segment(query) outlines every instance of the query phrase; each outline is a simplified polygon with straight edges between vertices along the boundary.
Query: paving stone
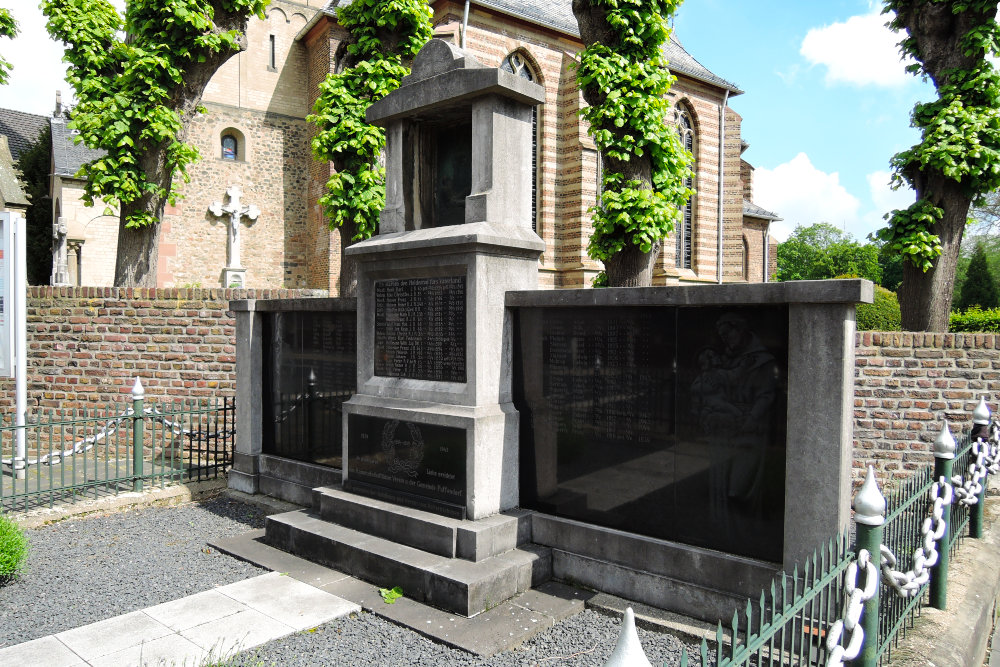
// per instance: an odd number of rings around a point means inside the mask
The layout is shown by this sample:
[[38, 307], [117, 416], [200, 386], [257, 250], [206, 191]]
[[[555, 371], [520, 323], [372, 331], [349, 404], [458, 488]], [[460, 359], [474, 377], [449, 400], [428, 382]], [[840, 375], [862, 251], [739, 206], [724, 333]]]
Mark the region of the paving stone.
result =
[[182, 631], [180, 635], [202, 648], [211, 651], [213, 655], [224, 656], [258, 646], [272, 640], [292, 633], [295, 629], [255, 610], [250, 609]]
[[15, 665], [19, 667], [74, 667], [84, 664], [80, 657], [52, 635], [12, 646], [0, 649], [0, 665]]
[[219, 592], [296, 630], [305, 630], [361, 609], [358, 605], [314, 587], [278, 573], [272, 573], [219, 588]]
[[180, 631], [230, 615], [246, 609], [245, 605], [215, 590], [211, 590], [151, 607], [145, 610], [146, 614], [175, 631]]
[[188, 640], [175, 634], [121, 650], [91, 661], [92, 667], [198, 667], [207, 655], [207, 651]]
[[114, 653], [140, 643], [154, 640], [172, 633], [170, 628], [147, 615], [142, 611], [137, 611], [53, 635], [86, 661], [91, 661], [97, 658]]

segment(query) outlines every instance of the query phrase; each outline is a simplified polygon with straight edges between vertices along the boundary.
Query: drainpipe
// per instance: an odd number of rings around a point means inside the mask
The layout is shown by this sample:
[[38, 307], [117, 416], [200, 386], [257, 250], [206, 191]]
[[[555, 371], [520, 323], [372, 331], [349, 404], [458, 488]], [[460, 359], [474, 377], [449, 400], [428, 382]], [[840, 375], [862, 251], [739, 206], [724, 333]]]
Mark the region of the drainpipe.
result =
[[470, 7], [470, 0], [466, 0], [464, 7], [462, 27], [461, 40], [461, 44], [460, 46], [463, 51], [466, 47], [466, 35], [467, 31], [468, 19]]
[[723, 284], [723, 241], [724, 223], [723, 219], [724, 211], [724, 163], [726, 110], [730, 92], [727, 88], [724, 94], [724, 98], [720, 110], [720, 142], [718, 171], [719, 175], [718, 196], [717, 252], [717, 284]]
[[770, 221], [764, 231], [764, 238], [763, 259], [764, 263], [763, 270], [763, 282], [765, 283], [769, 282], [769, 227]]

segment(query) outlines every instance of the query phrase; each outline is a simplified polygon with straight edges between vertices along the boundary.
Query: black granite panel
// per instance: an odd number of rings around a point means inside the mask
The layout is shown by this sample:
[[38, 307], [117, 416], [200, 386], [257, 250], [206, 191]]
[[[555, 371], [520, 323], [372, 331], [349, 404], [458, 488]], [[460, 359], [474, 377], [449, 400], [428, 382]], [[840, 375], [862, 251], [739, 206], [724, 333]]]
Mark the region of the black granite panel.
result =
[[263, 329], [263, 419], [262, 450], [267, 454], [340, 468], [342, 449], [342, 426], [341, 405], [356, 391], [356, 313], [352, 311], [321, 312], [307, 311], [262, 313]]
[[752, 307], [620, 307], [518, 308], [515, 359], [515, 404], [521, 415], [521, 505], [551, 514], [650, 536], [780, 562], [783, 532], [788, 313], [784, 305]]
[[380, 376], [451, 382], [466, 382], [466, 277], [455, 276], [375, 280], [374, 375]]
[[348, 476], [351, 480], [457, 505], [466, 505], [466, 430], [461, 428], [424, 424], [353, 414], [349, 416]]

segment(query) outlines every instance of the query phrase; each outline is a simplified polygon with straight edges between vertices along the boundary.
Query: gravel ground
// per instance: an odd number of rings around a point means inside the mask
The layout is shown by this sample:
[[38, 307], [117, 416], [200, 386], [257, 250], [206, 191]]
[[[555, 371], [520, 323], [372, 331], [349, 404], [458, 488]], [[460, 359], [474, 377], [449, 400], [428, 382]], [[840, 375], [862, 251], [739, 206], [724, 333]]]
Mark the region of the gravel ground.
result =
[[[207, 539], [238, 534], [263, 526], [263, 510], [223, 496], [206, 502], [175, 507], [154, 507], [113, 514], [73, 519], [27, 531], [30, 547], [27, 570], [17, 579], [0, 588], [0, 647], [15, 644], [158, 604], [261, 574], [264, 570], [206, 548]], [[259, 667], [396, 664], [401, 665], [480, 665], [494, 667], [513, 665], [603, 665], [615, 646], [621, 621], [587, 610], [544, 632], [517, 649], [485, 659], [443, 645], [367, 612], [342, 618], [318, 628], [281, 639], [236, 657], [232, 664]], [[653, 664], [678, 664], [681, 644], [671, 636], [638, 629], [642, 645]]]
[[[564, 621], [515, 649], [489, 658], [480, 658], [460, 650], [455, 650], [368, 613], [340, 619], [315, 629], [277, 640], [239, 656], [230, 664], [241, 667], [291, 667], [387, 665], [506, 667], [510, 666], [575, 667], [604, 666], [616, 644], [621, 621], [587, 610]], [[652, 665], [678, 665], [682, 644], [672, 636], [639, 628], [638, 633], [642, 646]]]
[[26, 531], [30, 543], [26, 570], [17, 579], [0, 588], [0, 647], [15, 644], [127, 613], [262, 574], [265, 570], [207, 548], [206, 540], [223, 535], [235, 535], [263, 526], [265, 513], [254, 507], [222, 496], [205, 502], [174, 507], [153, 507], [112, 514], [73, 519]]

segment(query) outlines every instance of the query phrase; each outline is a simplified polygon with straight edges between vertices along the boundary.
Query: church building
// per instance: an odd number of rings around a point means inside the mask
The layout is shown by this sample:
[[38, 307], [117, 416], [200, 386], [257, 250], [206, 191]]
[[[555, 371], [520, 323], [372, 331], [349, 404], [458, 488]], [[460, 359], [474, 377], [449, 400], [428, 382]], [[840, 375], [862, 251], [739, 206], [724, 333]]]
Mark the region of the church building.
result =
[[[328, 290], [332, 297], [338, 294], [341, 247], [339, 230], [331, 230], [318, 200], [330, 175], [330, 165], [313, 159], [310, 143], [315, 131], [305, 119], [317, 97], [319, 83], [336, 67], [335, 54], [345, 31], [336, 22], [337, 0], [270, 0], [265, 20], [250, 19], [247, 50], [230, 59], [213, 77], [203, 99], [206, 112], [194, 120], [188, 139], [198, 147], [202, 159], [189, 168], [190, 182], [178, 184], [183, 198], [165, 210], [160, 245], [157, 286], [248, 287]], [[532, 226], [546, 244], [539, 266], [539, 285], [545, 287], [588, 287], [603, 266], [587, 256], [591, 214], [600, 183], [600, 158], [579, 112], [584, 103], [576, 82], [574, 63], [582, 46], [569, 0], [535, 3], [524, 0], [439, 0], [433, 3], [434, 36], [461, 45], [484, 65], [503, 68], [545, 87], [545, 102], [537, 108], [534, 160], [523, 168], [533, 170]], [[673, 38], [665, 47], [670, 70], [678, 78], [670, 93], [678, 133], [695, 157], [694, 195], [684, 212], [683, 224], [667, 239], [654, 273], [654, 284], [764, 281], [775, 273], [775, 242], [767, 232], [776, 215], [752, 203], [752, 167], [740, 158], [748, 144], [741, 138], [741, 118], [728, 103], [743, 92], [734, 84], [706, 69]], [[52, 119], [54, 152], [53, 202], [54, 228], [67, 230], [67, 271], [53, 278], [65, 284], [110, 285], [113, 279], [117, 218], [103, 215], [103, 205], [88, 210], [78, 205], [81, 184], [71, 178], [87, 153], [65, 146], [71, 139], [60, 119]], [[236, 217], [243, 273], [227, 272], [227, 236]], [[221, 213], [231, 203], [239, 203], [257, 216]], [[236, 202], [226, 193], [240, 189]]]

